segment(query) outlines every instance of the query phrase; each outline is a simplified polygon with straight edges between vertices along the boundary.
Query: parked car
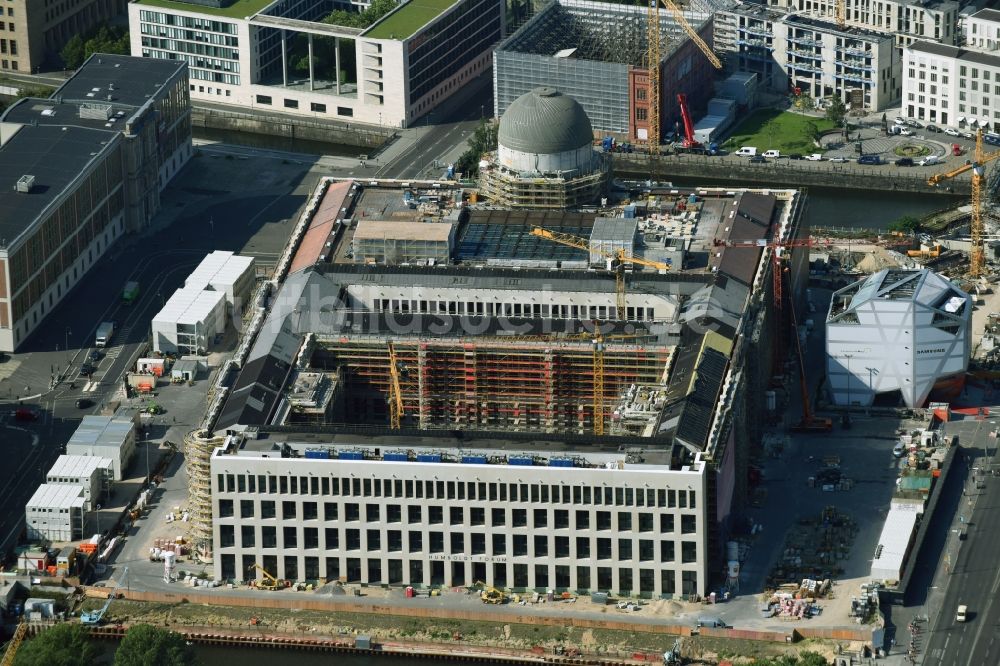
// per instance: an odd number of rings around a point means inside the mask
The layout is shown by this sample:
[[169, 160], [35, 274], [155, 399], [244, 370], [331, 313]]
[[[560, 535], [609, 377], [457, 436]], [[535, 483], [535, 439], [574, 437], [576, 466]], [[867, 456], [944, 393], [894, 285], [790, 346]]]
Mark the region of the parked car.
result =
[[914, 134], [911, 130], [906, 127], [900, 127], [899, 130], [898, 134], [904, 136], [911, 136]]
[[894, 120], [894, 123], [898, 125], [904, 125], [906, 124], [906, 120], [902, 117], [897, 116]]
[[804, 159], [803, 155], [796, 153], [792, 153], [787, 156], [791, 160], [800, 160]]
[[943, 130], [944, 133], [956, 137], [961, 136], [961, 133], [957, 130], [953, 128], [949, 127], [945, 127]]
[[938, 157], [934, 155], [930, 155], [921, 159], [918, 163], [919, 166], [928, 166], [940, 163], [940, 161]]
[[924, 126], [919, 122], [913, 119], [906, 119], [906, 125], [913, 128], [920, 129]]
[[757, 164], [762, 163], [766, 163], [767, 161], [764, 156], [758, 155], [754, 155], [749, 158], [749, 163]]
[[894, 447], [892, 453], [894, 457], [898, 458], [902, 458], [905, 454], [906, 448], [902, 442], [898, 442]]
[[961, 137], [962, 135], [962, 137], [970, 140], [975, 138], [975, 136], [972, 132], [964, 131], [959, 131]]
[[745, 146], [738, 149], [734, 154], [741, 156], [756, 156], [757, 152], [757, 148], [750, 146]]
[[828, 160], [833, 163], [844, 163], [848, 161], [847, 158], [843, 157], [832, 157]]
[[779, 150], [769, 149], [763, 153], [763, 158], [771, 158], [776, 159], [781, 157]]
[[992, 133], [984, 133], [983, 140], [987, 143], [994, 145], [1000, 145], [1000, 134]]
[[903, 157], [896, 160], [894, 165], [901, 167], [910, 167], [914, 166], [914, 162], [912, 158], [907, 157]]
[[821, 161], [825, 158], [821, 155], [823, 154], [815, 153], [804, 157], [805, 160], [814, 161]]
[[858, 158], [857, 163], [863, 165], [877, 165], [881, 164], [881, 158], [877, 155], [872, 155], [862, 155]]
[[75, 402], [76, 407], [80, 409], [84, 409], [90, 407], [94, 404], [92, 400], [88, 398], [78, 398]]
[[927, 124], [924, 129], [928, 131], [929, 132], [938, 133], [942, 132], [942, 130], [936, 126], [932, 124]]

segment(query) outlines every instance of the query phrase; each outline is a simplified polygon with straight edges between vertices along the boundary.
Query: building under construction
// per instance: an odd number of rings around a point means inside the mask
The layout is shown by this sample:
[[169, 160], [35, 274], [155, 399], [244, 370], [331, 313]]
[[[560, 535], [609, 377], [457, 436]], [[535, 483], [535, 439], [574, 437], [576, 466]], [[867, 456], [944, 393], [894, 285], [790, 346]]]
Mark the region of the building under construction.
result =
[[[290, 246], [288, 275], [274, 284], [221, 401], [213, 431], [197, 448], [211, 469], [197, 483], [220, 483], [211, 489], [212, 539], [218, 579], [238, 578], [252, 561], [281, 578], [419, 585], [486, 583], [528, 589], [600, 590], [649, 597], [705, 595], [720, 564], [730, 516], [745, 494], [746, 462], [766, 411], [763, 397], [772, 373], [771, 251], [766, 242], [798, 237], [804, 196], [793, 190], [657, 190], [634, 194], [633, 203], [592, 213], [506, 210], [469, 205], [466, 192], [440, 183], [328, 181], [317, 194]], [[417, 254], [356, 256], [368, 224], [392, 220], [409, 239], [415, 225], [428, 225], [450, 250], [445, 262], [436, 243]], [[230, 508], [241, 487], [250, 490], [239, 499], [269, 506], [276, 500], [302, 504], [297, 510], [329, 523], [316, 534], [308, 521], [275, 533], [267, 519], [238, 519]], [[354, 530], [355, 496], [372, 498], [364, 530]], [[808, 264], [804, 249], [784, 253], [793, 277]], [[438, 511], [449, 512], [447, 535], [436, 528]], [[618, 506], [615, 525], [602, 505]], [[230, 539], [240, 529], [256, 538]], [[202, 502], [208, 487], [191, 491]], [[395, 242], [388, 224], [382, 240]], [[329, 513], [316, 515], [316, 500]]]
[[[629, 141], [644, 141], [649, 134], [649, 43], [647, 39], [648, 3], [620, 4], [587, 0], [552, 0], [519, 29], [499, 45], [494, 53], [494, 85], [495, 117], [501, 117], [515, 100], [538, 86], [550, 86], [574, 98], [583, 106], [595, 130]], [[668, 11], [662, 10], [660, 16], [660, 102], [661, 136], [665, 136], [681, 118], [676, 95], [684, 92], [693, 111], [701, 112], [713, 94], [713, 67]], [[712, 21], [716, 3], [712, 0], [700, 0], [696, 2], [678, 2], [688, 23], [708, 43], [712, 43]]]

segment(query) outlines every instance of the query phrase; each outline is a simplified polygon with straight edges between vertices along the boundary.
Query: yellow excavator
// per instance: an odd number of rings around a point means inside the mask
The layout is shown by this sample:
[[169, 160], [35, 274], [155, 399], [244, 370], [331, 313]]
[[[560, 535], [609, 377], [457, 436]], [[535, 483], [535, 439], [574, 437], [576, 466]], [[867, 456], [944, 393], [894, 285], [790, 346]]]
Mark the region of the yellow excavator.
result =
[[259, 570], [264, 578], [256, 582], [256, 586], [258, 589], [269, 590], [277, 590], [283, 587], [280, 581], [260, 565], [255, 563], [249, 567], [248, 571]]
[[480, 596], [481, 600], [487, 604], [502, 604], [509, 601], [509, 596], [503, 591], [487, 584], [481, 581], [475, 581], [474, 587], [478, 586], [482, 588]]

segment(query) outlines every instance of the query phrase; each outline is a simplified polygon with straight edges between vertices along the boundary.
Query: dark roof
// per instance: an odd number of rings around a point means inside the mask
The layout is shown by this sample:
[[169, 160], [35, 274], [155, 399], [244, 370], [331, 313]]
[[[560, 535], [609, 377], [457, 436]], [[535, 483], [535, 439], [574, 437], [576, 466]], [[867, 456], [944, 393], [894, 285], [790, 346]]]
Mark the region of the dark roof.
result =
[[53, 93], [52, 97], [59, 97], [64, 100], [106, 102], [108, 94], [112, 96], [111, 103], [126, 105], [138, 108], [152, 98], [168, 79], [187, 65], [182, 61], [104, 54], [93, 54], [76, 73]]
[[984, 8], [971, 15], [971, 18], [985, 19], [1000, 22], [1000, 10]]
[[262, 425], [269, 422], [281, 397], [281, 392], [290, 369], [290, 364], [270, 355], [251, 360], [242, 370], [235, 385], [232, 390], [218, 419], [216, 427], [220, 429], [236, 424], [247, 425]]
[[[746, 193], [730, 205], [736, 210], [728, 231], [722, 240], [741, 241], [756, 241], [771, 238], [770, 228], [776, 205], [776, 198], [772, 195]], [[726, 247], [721, 249], [721, 256], [713, 259], [712, 264], [719, 274], [731, 277], [748, 286], [752, 284], [764, 249], [760, 247]]]
[[728, 362], [727, 356], [712, 347], [704, 346], [701, 350], [694, 371], [696, 375], [693, 388], [683, 405], [675, 436], [683, 444], [703, 450], [710, 434], [712, 421]]
[[[25, 126], [0, 148], [0, 245], [11, 245], [50, 203], [61, 193], [98, 153], [108, 149], [108, 144], [114, 137], [106, 131], [81, 127], [68, 126], [64, 129], [59, 126]], [[35, 185], [30, 193], [19, 193], [14, 190], [16, 182], [23, 175], [35, 176]], [[34, 100], [22, 100], [21, 104], [29, 103]]]
[[913, 51], [954, 58], [964, 62], [996, 66], [1000, 66], [1000, 55], [962, 49], [962, 48], [926, 41], [919, 41], [912, 44], [907, 48]]

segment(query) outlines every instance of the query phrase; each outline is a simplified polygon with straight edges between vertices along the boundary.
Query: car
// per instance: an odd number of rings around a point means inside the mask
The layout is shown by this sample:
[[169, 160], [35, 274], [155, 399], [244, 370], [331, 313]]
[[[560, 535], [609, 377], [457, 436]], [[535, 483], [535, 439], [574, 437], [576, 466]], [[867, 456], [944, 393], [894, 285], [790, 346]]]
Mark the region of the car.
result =
[[1000, 145], [1000, 134], [990, 133], [984, 133], [983, 138], [984, 141], [992, 145]]
[[914, 134], [913, 133], [909, 128], [905, 127], [900, 127], [899, 130], [898, 134], [902, 136], [911, 136]]
[[845, 157], [832, 157], [828, 160], [833, 163], [845, 163], [849, 160]]
[[762, 163], [766, 163], [768, 161], [762, 156], [758, 155], [754, 155], [749, 158], [749, 163], [756, 164]]
[[15, 419], [18, 421], [37, 421], [39, 418], [39, 412], [30, 408], [21, 407], [15, 410]]
[[94, 404], [92, 400], [88, 398], [78, 398], [75, 402], [75, 406], [80, 409], [84, 409], [90, 407]]
[[894, 118], [894, 124], [899, 125], [904, 125], [906, 124], [906, 120], [902, 117], [898, 116]]
[[96, 369], [93, 365], [88, 362], [87, 362], [82, 365], [81, 366], [79, 374], [80, 377], [88, 377], [92, 375]]
[[903, 157], [896, 160], [894, 165], [901, 167], [911, 167], [915, 164], [912, 158], [907, 157]]
[[928, 131], [934, 133], [938, 133], [942, 132], [942, 130], [936, 126], [932, 124], [927, 124], [924, 129]]
[[945, 127], [943, 130], [944, 133], [948, 135], [957, 137], [961, 135], [959, 131], [953, 128], [949, 127]]
[[761, 154], [765, 158], [771, 158], [776, 159], [781, 157], [779, 150], [770, 149]]
[[967, 139], [971, 140], [975, 138], [975, 136], [973, 133], [966, 131], [960, 131], [960, 136]]
[[821, 161], [825, 158], [821, 155], [823, 154], [815, 153], [804, 157], [805, 160], [814, 161]]
[[919, 122], [913, 119], [906, 119], [906, 125], [912, 128], [920, 129], [924, 126]]
[[877, 165], [881, 164], [881, 160], [879, 156], [875, 155], [868, 154], [866, 155], [862, 155], [857, 159], [857, 163], [863, 165]]
[[743, 146], [737, 150], [734, 154], [740, 156], [757, 156], [757, 148], [752, 146]]
[[894, 447], [892, 451], [893, 456], [897, 458], [902, 458], [905, 454], [906, 448], [902, 442], [898, 442]]
[[918, 163], [919, 166], [928, 166], [940, 163], [939, 158], [935, 155], [930, 155], [921, 159]]
[[102, 353], [98, 350], [95, 349], [89, 352], [88, 358], [91, 363], [95, 363], [99, 361], [103, 357]]
[[968, 606], [964, 604], [958, 606], [956, 614], [956, 622], [966, 622], [968, 617]]
[[791, 160], [802, 160], [804, 159], [803, 155], [796, 153], [792, 153], [787, 156]]

